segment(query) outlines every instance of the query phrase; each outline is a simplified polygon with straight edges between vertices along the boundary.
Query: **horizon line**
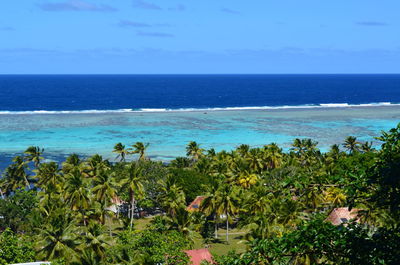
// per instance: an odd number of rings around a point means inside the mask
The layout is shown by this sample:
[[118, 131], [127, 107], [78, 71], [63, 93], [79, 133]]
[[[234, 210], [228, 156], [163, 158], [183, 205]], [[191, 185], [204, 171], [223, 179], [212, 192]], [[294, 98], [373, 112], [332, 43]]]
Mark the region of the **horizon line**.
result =
[[18, 73], [4, 74], [0, 73], [0, 76], [41, 76], [45, 75], [50, 76], [54, 76], [61, 75], [66, 76], [70, 75], [79, 76], [89, 76], [87, 75], [97, 76], [101, 75], [104, 76], [108, 75], [111, 76], [126, 76], [131, 75], [129, 76], [136, 75], [138, 76], [149, 75], [147, 76], [154, 75], [174, 76], [179, 75], [209, 75], [400, 75], [400, 72], [376, 73], [371, 73], [365, 72], [363, 73]]

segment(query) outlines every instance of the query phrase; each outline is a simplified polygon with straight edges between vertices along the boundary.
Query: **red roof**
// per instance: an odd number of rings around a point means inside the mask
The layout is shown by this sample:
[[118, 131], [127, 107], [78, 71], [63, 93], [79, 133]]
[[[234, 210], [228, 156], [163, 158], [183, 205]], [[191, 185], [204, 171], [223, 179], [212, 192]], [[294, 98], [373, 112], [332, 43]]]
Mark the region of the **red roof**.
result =
[[204, 248], [205, 249], [188, 250], [184, 251], [190, 258], [191, 261], [193, 265], [200, 265], [202, 261], [207, 261], [212, 263], [213, 261], [212, 256], [208, 249]]
[[197, 196], [191, 204], [187, 207], [187, 211], [198, 211], [200, 207], [202, 202], [206, 197], [207, 196]]
[[359, 210], [354, 208], [350, 211], [348, 207], [344, 207], [340, 208], [337, 208], [333, 209], [331, 213], [329, 215], [326, 220], [330, 222], [334, 225], [339, 225], [343, 223], [345, 223], [353, 219], [355, 219], [357, 223], [358, 221], [357, 214]]

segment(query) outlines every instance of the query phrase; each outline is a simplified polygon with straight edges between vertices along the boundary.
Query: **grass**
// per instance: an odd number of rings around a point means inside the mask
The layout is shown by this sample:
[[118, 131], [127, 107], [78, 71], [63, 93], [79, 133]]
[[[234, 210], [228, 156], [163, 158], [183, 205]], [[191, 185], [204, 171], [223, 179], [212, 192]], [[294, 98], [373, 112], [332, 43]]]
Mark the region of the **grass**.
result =
[[[149, 223], [151, 222], [152, 218], [153, 217], [150, 217], [148, 218], [134, 219], [133, 223], [134, 227], [134, 229], [139, 230], [144, 230]], [[123, 224], [115, 218], [111, 219], [106, 219], [106, 224], [108, 228], [109, 228], [116, 233], [121, 229], [123, 228]]]
[[[237, 253], [241, 253], [245, 252], [246, 248], [246, 240], [244, 240], [244, 236], [246, 232], [245, 230], [237, 229], [239, 228], [229, 229], [229, 242], [226, 241], [226, 229], [218, 229], [218, 240], [214, 240], [214, 241], [208, 244], [210, 251], [213, 255], [224, 255], [228, 254], [228, 252], [232, 251], [236, 251]], [[134, 219], [134, 228], [138, 230], [144, 230], [149, 223], [151, 222], [152, 218], [150, 217], [148, 218]], [[194, 244], [193, 249], [205, 248], [206, 246], [202, 238], [198, 233], [194, 233]]]
[[[238, 235], [234, 234], [229, 236], [229, 241], [227, 242], [225, 238], [225, 234], [219, 233], [218, 234], [219, 238], [208, 244], [208, 247], [210, 251], [214, 256], [217, 255], [217, 256], [224, 255], [228, 254], [230, 251], [234, 251], [237, 253], [241, 253], [245, 252], [246, 248], [246, 242], [243, 238], [243, 235]], [[205, 247], [205, 245], [202, 238], [200, 236], [196, 238], [195, 239], [194, 248], [196, 249]]]
[[148, 217], [146, 218], [135, 219], [134, 222], [134, 229], [139, 230], [144, 230], [149, 223], [150, 225], [150, 223], [153, 218], [154, 217]]
[[[227, 254], [231, 251], [235, 251], [237, 253], [241, 253], [246, 252], [247, 242], [244, 238], [246, 231], [236, 228], [229, 231], [229, 239], [230, 240], [226, 241], [226, 229], [218, 229], [218, 239], [214, 240], [208, 244], [208, 248], [213, 255], [218, 255], [218, 256]], [[195, 238], [194, 249], [206, 247], [200, 235]]]

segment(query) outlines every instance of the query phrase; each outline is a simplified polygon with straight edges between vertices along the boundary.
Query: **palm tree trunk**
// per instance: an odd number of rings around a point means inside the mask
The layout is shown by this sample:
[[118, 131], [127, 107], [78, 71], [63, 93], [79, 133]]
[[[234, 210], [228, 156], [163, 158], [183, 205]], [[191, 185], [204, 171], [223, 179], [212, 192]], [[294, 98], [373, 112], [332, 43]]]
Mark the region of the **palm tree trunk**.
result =
[[[83, 218], [83, 222], [85, 227], [87, 226], [87, 223], [84, 211], [83, 212], [82, 208], [80, 208], [79, 211], [81, 214]], [[87, 232], [86, 233], [87, 235]]]
[[24, 178], [26, 185], [26, 190], [30, 190], [30, 184], [26, 176], [24, 176]]
[[214, 221], [215, 235], [216, 240], [218, 237], [218, 229], [217, 218], [217, 214], [215, 214], [214, 217]]
[[133, 226], [134, 208], [135, 207], [134, 203], [135, 205], [134, 201], [133, 190], [130, 191], [131, 201], [131, 206], [130, 221], [130, 226], [131, 230]]
[[226, 214], [226, 240], [229, 245], [229, 217], [227, 212]]

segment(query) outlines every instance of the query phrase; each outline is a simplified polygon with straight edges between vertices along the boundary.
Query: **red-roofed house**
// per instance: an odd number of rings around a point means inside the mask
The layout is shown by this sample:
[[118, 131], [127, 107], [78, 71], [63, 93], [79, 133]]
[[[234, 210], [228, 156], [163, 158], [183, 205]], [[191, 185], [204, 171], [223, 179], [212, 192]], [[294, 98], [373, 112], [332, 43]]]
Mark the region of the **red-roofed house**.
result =
[[205, 249], [188, 250], [184, 251], [190, 258], [191, 261], [193, 265], [200, 265], [202, 261], [206, 261], [212, 263], [213, 263], [212, 255], [211, 254], [208, 249], [204, 248]]
[[329, 215], [326, 220], [327, 221], [331, 222], [334, 225], [339, 225], [350, 221], [351, 220], [355, 219], [357, 223], [359, 220], [357, 214], [359, 210], [354, 208], [350, 211], [348, 207], [343, 207], [341, 208], [337, 208], [333, 209], [331, 213]]
[[207, 196], [197, 196], [191, 204], [187, 207], [187, 211], [193, 212], [194, 211], [199, 211], [199, 209], [201, 205], [201, 204], [206, 197]]

